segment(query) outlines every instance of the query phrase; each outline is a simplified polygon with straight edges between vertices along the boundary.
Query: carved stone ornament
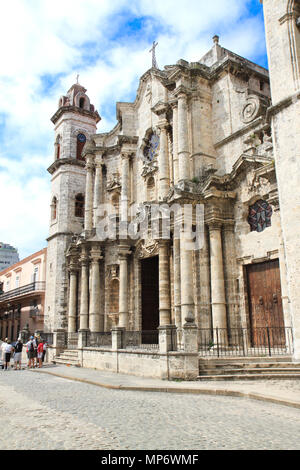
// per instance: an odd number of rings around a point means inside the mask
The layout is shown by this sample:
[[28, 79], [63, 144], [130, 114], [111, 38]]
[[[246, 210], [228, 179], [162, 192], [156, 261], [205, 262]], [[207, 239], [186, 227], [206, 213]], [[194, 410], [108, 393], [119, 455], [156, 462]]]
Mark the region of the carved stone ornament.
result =
[[145, 162], [142, 171], [141, 176], [145, 177], [151, 174], [152, 174], [158, 170], [158, 166], [154, 163], [156, 162]]
[[145, 239], [147, 240], [142, 240], [138, 242], [136, 250], [139, 259], [151, 257], [157, 255], [158, 255], [159, 247], [158, 242], [152, 239]]
[[246, 124], [249, 123], [255, 119], [262, 113], [262, 109], [261, 102], [258, 96], [252, 95], [251, 95], [247, 97], [246, 102], [243, 106], [241, 113], [241, 118], [242, 122]]
[[108, 180], [107, 186], [106, 188], [108, 192], [120, 192], [121, 188], [120, 178], [119, 173], [114, 173], [111, 180], [109, 182]]
[[114, 264], [112, 265], [108, 265], [106, 268], [106, 277], [110, 279], [119, 279], [119, 266], [118, 264]]
[[251, 172], [247, 177], [248, 187], [248, 192], [250, 193], [257, 192], [263, 189], [263, 187], [266, 191], [266, 187], [269, 185], [269, 181], [265, 178], [256, 174], [255, 172]]

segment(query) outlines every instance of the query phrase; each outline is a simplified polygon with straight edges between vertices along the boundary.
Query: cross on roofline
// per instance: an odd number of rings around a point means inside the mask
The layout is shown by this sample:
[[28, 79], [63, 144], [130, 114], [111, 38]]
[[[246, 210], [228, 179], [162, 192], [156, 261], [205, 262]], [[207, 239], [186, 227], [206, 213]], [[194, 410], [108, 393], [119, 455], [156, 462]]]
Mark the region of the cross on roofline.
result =
[[152, 48], [148, 51], [152, 53], [152, 67], [154, 68], [158, 68], [156, 59], [155, 50], [158, 44], [157, 42], [153, 41], [153, 43]]

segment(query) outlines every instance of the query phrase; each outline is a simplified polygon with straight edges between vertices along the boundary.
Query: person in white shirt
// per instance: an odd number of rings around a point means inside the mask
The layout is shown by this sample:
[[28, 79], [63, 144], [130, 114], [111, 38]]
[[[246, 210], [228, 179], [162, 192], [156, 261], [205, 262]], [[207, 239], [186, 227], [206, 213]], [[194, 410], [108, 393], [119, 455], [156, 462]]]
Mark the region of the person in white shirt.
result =
[[4, 369], [5, 359], [5, 349], [7, 344], [8, 338], [5, 338], [2, 343], [1, 348], [1, 355], [2, 365], [2, 369]]
[[8, 370], [10, 363], [11, 355], [13, 351], [14, 348], [13, 347], [10, 343], [9, 339], [6, 344], [5, 351], [5, 370]]

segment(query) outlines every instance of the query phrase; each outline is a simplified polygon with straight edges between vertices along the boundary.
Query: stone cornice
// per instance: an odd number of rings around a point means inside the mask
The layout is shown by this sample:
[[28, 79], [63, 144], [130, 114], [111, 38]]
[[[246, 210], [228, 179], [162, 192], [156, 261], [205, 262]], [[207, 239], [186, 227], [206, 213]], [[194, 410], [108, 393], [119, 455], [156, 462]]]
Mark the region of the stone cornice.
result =
[[101, 118], [97, 111], [92, 112], [75, 106], [61, 106], [51, 118], [51, 121], [55, 124], [64, 113], [70, 113], [79, 114], [85, 116], [87, 116], [95, 120], [96, 124], [97, 123], [101, 120]]
[[50, 166], [47, 170], [50, 174], [54, 174], [54, 173], [59, 167], [63, 165], [70, 164], [76, 166], [83, 167], [84, 169], [85, 163], [85, 162], [81, 160], [79, 160], [72, 158], [61, 158], [63, 159], [59, 159], [52, 163]]
[[300, 90], [294, 94], [282, 100], [276, 104], [272, 106], [267, 109], [267, 117], [268, 121], [273, 115], [275, 115], [283, 109], [284, 109], [298, 101], [300, 98]]
[[158, 101], [151, 109], [152, 112], [156, 114], [156, 115], [160, 117], [164, 115], [168, 112], [169, 108], [169, 104], [161, 101]]
[[214, 143], [214, 148], [218, 148], [239, 137], [246, 133], [252, 129], [261, 125], [264, 123], [264, 116], [260, 116], [250, 123], [249, 124], [244, 126], [240, 129], [221, 140], [221, 141]]
[[49, 236], [46, 240], [48, 242], [56, 237], [64, 235], [62, 236], [70, 236], [74, 235], [74, 233], [69, 231], [64, 231], [66, 232], [58, 232], [54, 234]]
[[138, 142], [138, 138], [137, 136], [119, 135], [118, 138], [118, 142], [119, 146], [126, 144], [136, 145]]
[[252, 156], [244, 154], [242, 154], [233, 166], [231, 173], [221, 176], [217, 175], [213, 175], [209, 177], [202, 188], [204, 194], [209, 191], [211, 187], [214, 189], [218, 188], [221, 192], [225, 190], [221, 189], [225, 186], [227, 188], [227, 192], [230, 193], [238, 184], [237, 178], [242, 172], [246, 172], [249, 168], [253, 168], [261, 171], [261, 175], [267, 173], [267, 172], [275, 174], [275, 170], [273, 162], [270, 158], [257, 155]]

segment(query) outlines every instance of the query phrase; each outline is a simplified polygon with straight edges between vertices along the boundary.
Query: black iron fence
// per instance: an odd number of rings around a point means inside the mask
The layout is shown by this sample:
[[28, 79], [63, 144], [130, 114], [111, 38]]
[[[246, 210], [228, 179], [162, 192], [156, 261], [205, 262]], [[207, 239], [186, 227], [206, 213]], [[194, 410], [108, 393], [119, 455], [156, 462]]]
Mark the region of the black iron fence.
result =
[[286, 327], [266, 327], [262, 328], [243, 328], [223, 329], [219, 328], [211, 329], [198, 329], [198, 338], [199, 352], [201, 356], [215, 356], [219, 357], [242, 356], [266, 356], [289, 355], [293, 355], [293, 341], [292, 328]]
[[66, 335], [66, 341], [68, 349], [77, 349], [78, 347], [78, 332], [67, 332]]
[[112, 341], [111, 332], [91, 332], [87, 331], [82, 333], [82, 346], [85, 347], [109, 348], [111, 348], [112, 344]]
[[[289, 355], [293, 355], [293, 339], [292, 328], [288, 327], [266, 327], [264, 328], [240, 328], [224, 329], [220, 328], [208, 329], [198, 329], [198, 347], [199, 355], [203, 357], [215, 356], [216, 357], [247, 357]], [[159, 351], [159, 330], [147, 331], [131, 331], [123, 330], [122, 335], [121, 349], [139, 349], [153, 351]], [[82, 333], [82, 346], [87, 347], [108, 348], [112, 348], [112, 331], [95, 333], [87, 331]], [[171, 351], [184, 350], [184, 345], [178, 336], [180, 331], [173, 329], [171, 331]], [[78, 332], [73, 333], [65, 333], [65, 347], [71, 349], [78, 349]], [[41, 337], [49, 344], [53, 344], [53, 333], [40, 333]]]
[[159, 347], [159, 333], [157, 329], [152, 331], [123, 331], [123, 347], [130, 349], [142, 349], [157, 350]]
[[52, 345], [53, 343], [53, 333], [49, 333], [41, 332], [40, 335], [41, 339], [49, 345]]

